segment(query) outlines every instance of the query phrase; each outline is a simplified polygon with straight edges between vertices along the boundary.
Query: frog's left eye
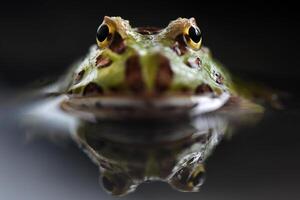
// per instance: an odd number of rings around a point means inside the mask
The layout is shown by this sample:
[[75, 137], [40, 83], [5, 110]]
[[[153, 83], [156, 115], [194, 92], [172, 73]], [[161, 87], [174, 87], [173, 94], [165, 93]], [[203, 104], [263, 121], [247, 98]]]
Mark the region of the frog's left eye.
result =
[[202, 35], [200, 29], [197, 27], [192, 25], [184, 30], [184, 39], [187, 45], [191, 47], [191, 48], [196, 50], [200, 49], [202, 41]]
[[103, 24], [101, 25], [100, 25], [97, 31], [96, 37], [97, 43], [100, 48], [104, 48], [108, 46], [111, 42], [113, 37], [113, 33], [114, 31], [112, 27], [111, 27], [107, 24]]

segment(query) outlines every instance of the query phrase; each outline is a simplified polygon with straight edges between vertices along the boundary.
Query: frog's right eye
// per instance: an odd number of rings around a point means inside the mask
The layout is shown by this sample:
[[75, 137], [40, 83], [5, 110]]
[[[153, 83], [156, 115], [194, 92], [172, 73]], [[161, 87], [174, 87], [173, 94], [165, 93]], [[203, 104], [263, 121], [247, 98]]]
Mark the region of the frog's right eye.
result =
[[200, 49], [202, 41], [202, 35], [200, 29], [196, 26], [190, 26], [184, 30], [184, 39], [187, 45], [193, 49], [196, 50]]
[[96, 37], [97, 43], [100, 48], [106, 48], [111, 42], [113, 38], [113, 33], [114, 31], [112, 27], [107, 24], [103, 24], [101, 25], [100, 25], [97, 31]]

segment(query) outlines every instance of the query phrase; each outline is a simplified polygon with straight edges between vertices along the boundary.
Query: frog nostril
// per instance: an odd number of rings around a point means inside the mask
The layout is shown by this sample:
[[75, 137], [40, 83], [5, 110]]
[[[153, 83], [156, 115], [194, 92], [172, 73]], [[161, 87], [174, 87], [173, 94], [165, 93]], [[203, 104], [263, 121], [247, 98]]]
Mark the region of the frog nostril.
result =
[[75, 84], [79, 83], [82, 79], [84, 75], [85, 71], [83, 70], [79, 72], [76, 76], [74, 80], [74, 84]]
[[158, 69], [155, 82], [156, 90], [158, 92], [163, 92], [167, 90], [170, 86], [172, 81], [173, 76], [173, 72], [170, 65], [169, 59], [164, 56], [160, 55], [158, 57], [158, 63], [159, 61], [158, 68]]
[[201, 69], [202, 65], [202, 63], [201, 59], [197, 57], [198, 58], [190, 58], [186, 61], [186, 65], [190, 67], [191, 68], [197, 69]]
[[137, 93], [139, 93], [143, 91], [145, 87], [145, 84], [143, 80], [142, 73], [141, 65], [139, 60], [139, 56], [138, 55], [134, 55], [134, 56], [129, 57], [126, 62], [126, 71], [125, 69], [126, 82], [129, 88], [133, 91]]
[[107, 67], [111, 65], [112, 61], [111, 59], [103, 57], [104, 56], [100, 55], [96, 58], [96, 67], [101, 68]]

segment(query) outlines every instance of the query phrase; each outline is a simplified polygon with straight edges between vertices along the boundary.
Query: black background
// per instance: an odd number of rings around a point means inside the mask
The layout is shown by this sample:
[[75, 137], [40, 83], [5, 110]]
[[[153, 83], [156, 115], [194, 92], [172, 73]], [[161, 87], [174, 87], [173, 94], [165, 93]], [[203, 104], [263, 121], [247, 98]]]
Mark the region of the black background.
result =
[[[170, 20], [180, 17], [195, 17], [203, 33], [204, 45], [209, 46], [213, 54], [233, 72], [247, 79], [260, 81], [275, 88], [297, 95], [298, 91], [300, 66], [299, 43], [299, 6], [286, 1], [242, 1], [238, 2], [194, 1], [107, 1], [94, 2], [82, 1], [64, 2], [60, 1], [42, 2], [25, 1], [21, 2], [12, 1], [0, 4], [0, 87], [9, 87], [20, 88], [40, 79], [59, 76], [77, 59], [85, 55], [90, 45], [95, 43], [95, 32], [104, 15], [119, 15], [129, 20], [133, 26], [166, 26]], [[231, 142], [224, 141], [219, 145], [207, 164], [208, 178], [201, 193], [194, 194], [184, 194], [175, 192], [163, 184], [150, 184], [141, 186], [136, 193], [125, 199], [276, 199], [299, 199], [300, 137], [299, 109], [289, 108], [282, 111], [268, 111], [265, 118], [255, 127], [244, 129], [241, 134], [236, 135]], [[92, 199], [111, 198], [99, 189], [97, 183], [98, 170], [90, 161], [74, 144], [66, 148], [60, 148], [47, 142], [24, 145], [20, 138], [24, 130], [11, 130], [11, 125], [5, 114], [1, 114], [0, 154], [1, 158], [0, 171], [0, 198], [13, 197], [27, 199]]]
[[167, 25], [169, 21], [181, 17], [195, 17], [203, 33], [204, 45], [210, 47], [213, 54], [233, 72], [246, 78], [266, 82], [267, 84], [286, 91], [296, 91], [299, 78], [299, 57], [298, 53], [299, 37], [299, 16], [296, 6], [287, 1], [242, 1], [238, 2], [192, 1], [100, 1], [65, 2], [59, 1], [43, 2], [34, 2], [30, 1], [22, 2], [11, 1], [7, 3], [2, 3], [0, 9], [0, 80], [10, 86], [18, 86], [47, 77], [54, 77], [61, 74], [77, 59], [85, 55], [90, 45], [95, 43], [95, 31], [105, 15], [114, 16], [120, 16], [131, 21], [132, 26], [154, 26], [163, 27]]

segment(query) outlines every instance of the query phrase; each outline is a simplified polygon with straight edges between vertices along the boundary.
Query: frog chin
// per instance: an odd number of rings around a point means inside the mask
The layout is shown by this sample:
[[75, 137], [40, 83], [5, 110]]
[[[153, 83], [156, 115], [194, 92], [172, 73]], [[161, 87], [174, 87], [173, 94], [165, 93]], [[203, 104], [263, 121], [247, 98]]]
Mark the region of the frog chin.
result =
[[222, 107], [230, 98], [230, 93], [224, 92], [218, 96], [205, 94], [201, 95], [183, 95], [161, 96], [153, 98], [137, 98], [133, 96], [101, 96], [79, 97], [67, 98], [62, 102], [61, 107], [64, 111], [83, 119], [147, 119], [151, 118], [158, 119], [170, 119], [170, 116], [174, 116], [171, 118], [182, 117], [189, 117], [215, 111]]

